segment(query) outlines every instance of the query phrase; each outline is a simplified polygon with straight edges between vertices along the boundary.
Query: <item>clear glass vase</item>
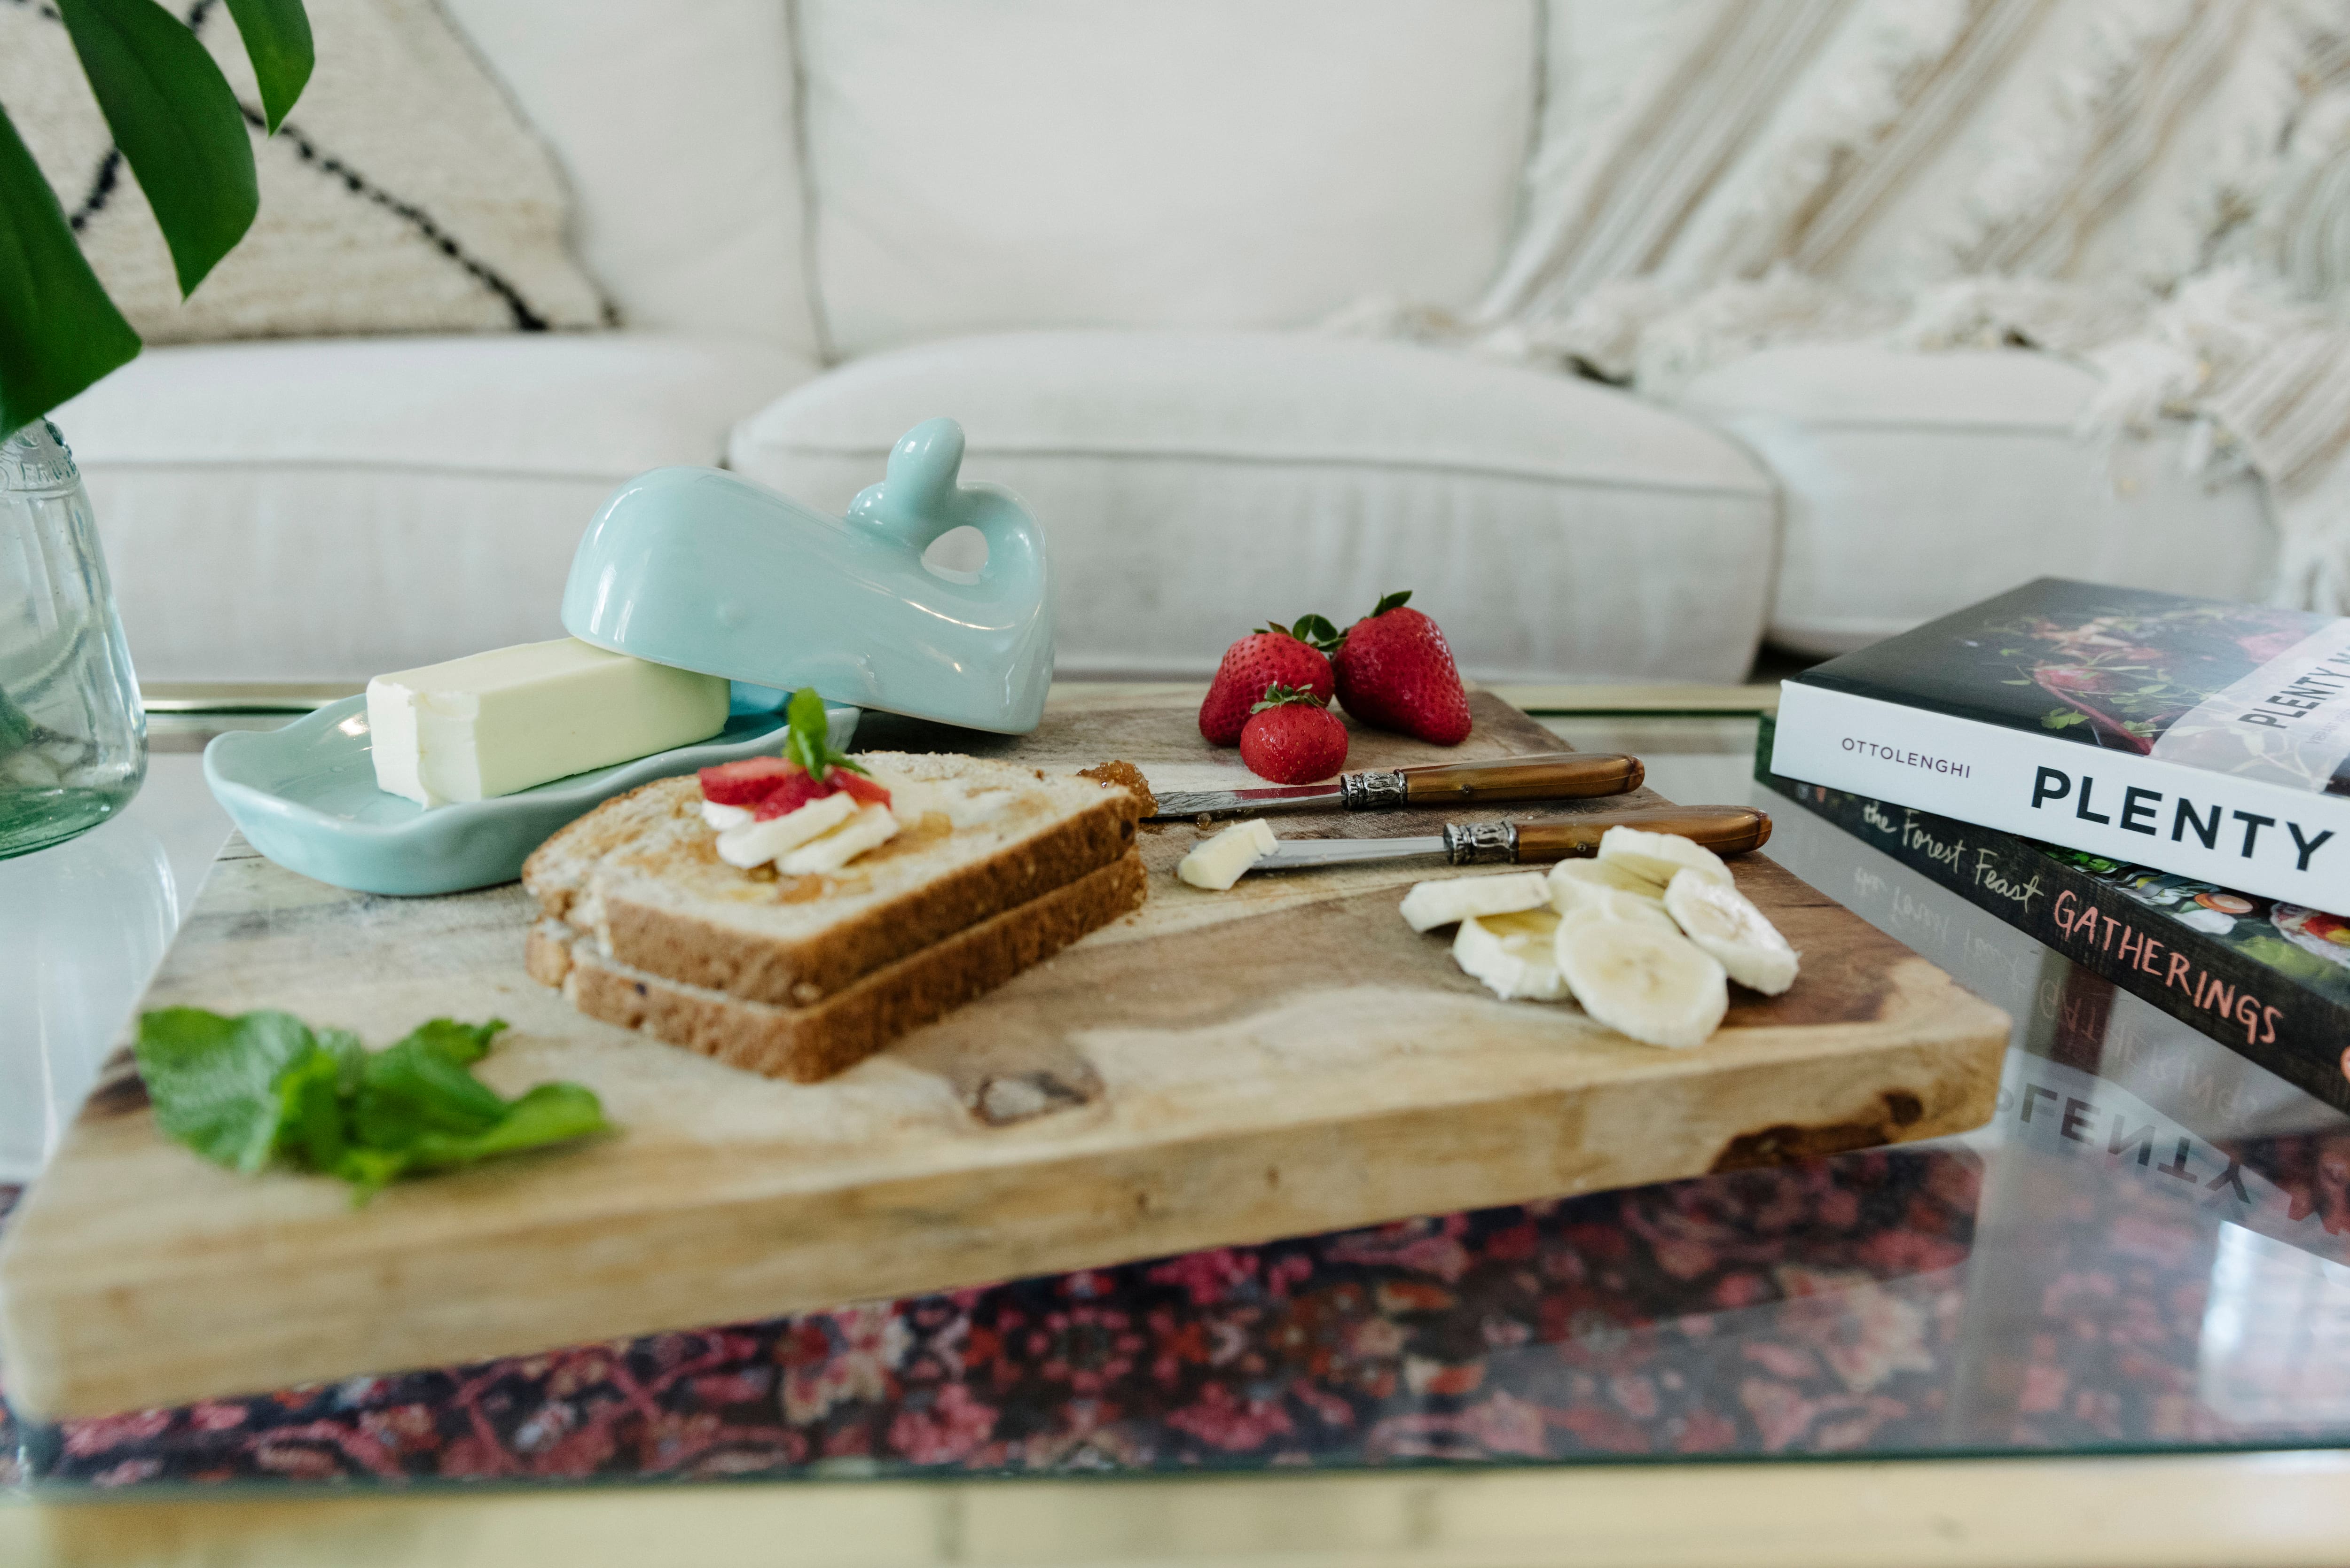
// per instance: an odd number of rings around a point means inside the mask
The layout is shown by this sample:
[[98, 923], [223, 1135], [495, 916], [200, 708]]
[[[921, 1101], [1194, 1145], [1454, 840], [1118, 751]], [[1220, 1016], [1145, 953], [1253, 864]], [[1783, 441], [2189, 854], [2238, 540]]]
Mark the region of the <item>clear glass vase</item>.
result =
[[72, 837], [119, 812], [136, 794], [145, 775], [147, 754], [145, 721], [87, 494], [69, 452], [53, 425], [38, 420], [0, 441], [0, 857], [22, 854]]

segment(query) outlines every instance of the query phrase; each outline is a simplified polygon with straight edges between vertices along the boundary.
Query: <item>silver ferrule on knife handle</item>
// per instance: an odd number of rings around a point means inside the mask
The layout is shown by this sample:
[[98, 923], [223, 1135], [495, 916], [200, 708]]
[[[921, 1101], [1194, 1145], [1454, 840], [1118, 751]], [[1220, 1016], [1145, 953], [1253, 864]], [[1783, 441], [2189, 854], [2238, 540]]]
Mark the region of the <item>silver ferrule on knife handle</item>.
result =
[[1408, 803], [1408, 784], [1403, 769], [1383, 772], [1365, 772], [1342, 774], [1338, 782], [1342, 806], [1348, 811], [1399, 806]]
[[1518, 851], [1518, 832], [1515, 825], [1506, 822], [1446, 824], [1441, 833], [1450, 863], [1458, 866], [1516, 862]]

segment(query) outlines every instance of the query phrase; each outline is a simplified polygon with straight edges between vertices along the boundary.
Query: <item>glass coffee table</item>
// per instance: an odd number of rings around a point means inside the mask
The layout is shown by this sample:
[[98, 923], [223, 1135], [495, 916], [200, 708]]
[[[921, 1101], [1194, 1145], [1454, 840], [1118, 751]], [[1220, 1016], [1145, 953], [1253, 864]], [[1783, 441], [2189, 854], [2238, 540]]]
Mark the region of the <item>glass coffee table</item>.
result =
[[[2350, 1120], [1752, 782], [1755, 722], [1773, 693], [1752, 688], [1504, 689], [1575, 746], [1638, 753], [1656, 789], [1680, 802], [1752, 802], [1773, 812], [1773, 857], [2009, 1012], [2016, 1022], [1995, 1119], [1968, 1135], [1785, 1166], [624, 1342], [49, 1427], [0, 1424], [0, 1562], [242, 1561], [244, 1551], [455, 1563], [559, 1552], [562, 1562], [1958, 1562], [2093, 1558], [2250, 1563], [2338, 1561], [2350, 1536]], [[283, 712], [159, 713], [151, 781], [126, 815], [73, 844], [0, 866], [0, 1206], [30, 1178], [121, 1024], [228, 826], [203, 792], [195, 748], [217, 728], [283, 722]]]

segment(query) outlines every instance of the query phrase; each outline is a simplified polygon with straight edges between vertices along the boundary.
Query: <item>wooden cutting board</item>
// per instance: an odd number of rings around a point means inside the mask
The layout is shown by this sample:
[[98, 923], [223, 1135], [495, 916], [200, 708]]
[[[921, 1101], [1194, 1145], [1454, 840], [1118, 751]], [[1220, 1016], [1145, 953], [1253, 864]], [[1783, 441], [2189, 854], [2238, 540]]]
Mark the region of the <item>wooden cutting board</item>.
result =
[[[396, 1187], [355, 1211], [338, 1183], [286, 1174], [236, 1177], [161, 1138], [122, 1053], [9, 1228], [0, 1260], [0, 1349], [10, 1398], [33, 1416], [76, 1416], [502, 1355], [1700, 1173], [1958, 1131], [1990, 1116], [2008, 1022], [1939, 971], [1757, 855], [1737, 864], [1739, 881], [1805, 955], [1797, 986], [1775, 1001], [1739, 992], [1725, 1026], [1705, 1047], [1674, 1053], [1625, 1042], [1567, 1004], [1499, 1002], [1453, 967], [1445, 938], [1411, 933], [1395, 909], [1403, 886], [1447, 869], [1426, 860], [1252, 878], [1220, 895], [1176, 883], [1170, 867], [1202, 833], [1189, 823], [1146, 828], [1147, 907], [837, 1079], [812, 1087], [766, 1080], [578, 1015], [522, 971], [529, 902], [517, 886], [422, 900], [350, 894], [285, 871], [230, 841], [143, 1004], [283, 1009], [384, 1044], [431, 1015], [511, 1022], [481, 1074], [508, 1095], [551, 1077], [591, 1085], [620, 1130], [610, 1137]], [[1065, 687], [1035, 734], [1001, 740], [872, 715], [858, 744], [879, 749], [979, 749], [1048, 767], [1132, 760], [1162, 788], [1246, 783], [1234, 753], [1211, 751], [1195, 732], [1196, 692]], [[1453, 752], [1360, 732], [1349, 768], [1558, 749], [1547, 730], [1483, 692], [1472, 737]], [[1429, 813], [1290, 817], [1286, 834], [1432, 833]], [[1643, 795], [1513, 813], [1525, 818], [1659, 802]]]

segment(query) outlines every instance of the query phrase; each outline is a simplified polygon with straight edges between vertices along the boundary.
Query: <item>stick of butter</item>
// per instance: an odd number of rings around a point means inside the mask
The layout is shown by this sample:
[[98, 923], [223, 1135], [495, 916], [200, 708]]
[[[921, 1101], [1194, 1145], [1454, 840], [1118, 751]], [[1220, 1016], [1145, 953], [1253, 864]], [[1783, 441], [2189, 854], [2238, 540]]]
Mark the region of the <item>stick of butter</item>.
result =
[[494, 650], [411, 670], [375, 677], [366, 689], [372, 755], [378, 787], [429, 807], [508, 794], [556, 779], [705, 739], [725, 727], [731, 690], [726, 680], [615, 654], [567, 638]]

